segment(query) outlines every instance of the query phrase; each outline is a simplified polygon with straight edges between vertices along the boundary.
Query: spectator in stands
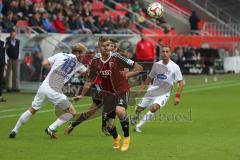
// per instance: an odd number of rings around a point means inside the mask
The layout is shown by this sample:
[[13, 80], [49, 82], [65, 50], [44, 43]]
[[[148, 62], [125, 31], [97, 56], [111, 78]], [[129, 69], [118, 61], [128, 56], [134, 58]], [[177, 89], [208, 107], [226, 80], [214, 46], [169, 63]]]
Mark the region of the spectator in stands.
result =
[[32, 79], [37, 81], [41, 78], [40, 77], [42, 66], [43, 56], [41, 52], [39, 51], [35, 51], [35, 53], [33, 55], [33, 66], [35, 70], [35, 72], [33, 78], [35, 79]]
[[156, 47], [156, 59], [158, 62], [161, 58], [161, 53], [163, 45], [163, 40], [161, 39], [159, 39]]
[[116, 27], [116, 23], [114, 21], [112, 16], [108, 16], [106, 20], [104, 22], [102, 26], [104, 32], [109, 33], [107, 34], [112, 34], [116, 32], [114, 31]]
[[3, 17], [2, 24], [3, 32], [7, 32], [8, 33], [12, 30], [15, 25], [13, 21], [12, 22], [13, 13], [10, 11], [9, 11], [6, 16]]
[[[10, 37], [7, 37], [6, 41], [5, 50], [6, 48], [6, 53], [8, 57], [8, 66], [6, 79], [7, 87], [7, 91], [14, 91], [18, 92], [19, 91], [18, 86], [18, 61], [20, 54], [19, 55], [20, 50], [19, 49], [20, 45], [20, 41], [16, 38], [17, 34], [15, 30], [12, 30], [10, 34]], [[10, 74], [12, 70], [12, 89], [10, 89]]]
[[62, 16], [62, 12], [58, 12], [57, 15], [54, 16], [54, 18], [53, 23], [55, 28], [58, 33], [65, 33], [67, 30], [66, 26], [64, 26], [65, 21], [64, 23], [64, 17]]
[[75, 15], [72, 15], [69, 19], [68, 23], [69, 27], [71, 33], [83, 33], [83, 29], [82, 31], [78, 26], [78, 19], [79, 15], [77, 14], [73, 14]]
[[156, 23], [157, 25], [163, 28], [164, 33], [167, 34], [171, 29], [171, 25], [168, 24], [164, 18], [165, 17], [162, 17], [158, 19], [157, 18]]
[[176, 47], [175, 51], [172, 53], [171, 59], [177, 64], [178, 64], [181, 69], [184, 67], [184, 61], [185, 59], [183, 53], [183, 48], [181, 47]]
[[50, 14], [48, 15], [52, 15], [56, 13], [54, 11], [55, 9], [56, 3], [51, 2], [47, 2], [45, 9], [46, 9], [46, 11]]
[[77, 14], [75, 7], [76, 6], [74, 6], [72, 1], [68, 1], [66, 2], [65, 2], [63, 10], [64, 16], [70, 17], [75, 14]]
[[125, 29], [126, 22], [126, 18], [123, 16], [118, 16], [116, 26], [118, 28], [115, 28], [115, 32], [119, 34], [124, 34], [125, 32], [124, 28]]
[[[138, 23], [144, 27], [148, 27], [146, 25], [146, 21], [145, 23], [146, 19], [144, 13], [142, 9], [140, 9], [136, 18], [137, 18], [137, 23]], [[140, 29], [142, 28], [141, 26]]]
[[77, 24], [78, 28], [82, 30], [83, 33], [91, 34], [92, 32], [90, 29], [85, 26], [85, 22], [84, 22], [82, 17], [80, 16], [78, 16], [78, 19]]
[[8, 8], [8, 11], [10, 11], [14, 14], [15, 12], [17, 14], [19, 11], [18, 5], [18, 1], [14, 0], [10, 3], [10, 8]]
[[49, 18], [49, 16], [47, 12], [46, 11], [42, 13], [41, 16], [41, 22], [43, 29], [47, 31], [48, 32], [55, 32], [55, 29], [52, 24]]
[[95, 26], [93, 18], [91, 16], [87, 16], [84, 18], [85, 24], [85, 26], [90, 29], [92, 33], [99, 33], [99, 29]]
[[29, 80], [27, 81], [31, 80], [34, 72], [34, 69], [32, 64], [33, 64], [32, 56], [28, 53], [27, 52], [24, 56], [22, 65], [21, 66], [21, 80]]
[[[128, 11], [126, 15], [131, 21], [135, 21], [135, 14], [134, 16], [133, 12], [130, 12]], [[133, 11], [132, 5], [130, 2], [127, 8], [128, 8], [128, 10]]]
[[140, 8], [139, 2], [140, 1], [137, 0], [133, 1], [133, 3], [132, 8], [133, 12], [139, 12]]
[[30, 17], [29, 24], [36, 32], [41, 33], [42, 32], [40, 28], [42, 28], [41, 17], [41, 16], [40, 12], [36, 12], [36, 14], [35, 12], [31, 18]]
[[190, 27], [191, 31], [191, 34], [199, 34], [198, 23], [200, 21], [198, 16], [197, 15], [195, 11], [192, 11], [192, 13], [190, 17], [189, 18]]
[[82, 16], [84, 17], [91, 16], [92, 15], [91, 8], [91, 3], [87, 1], [88, 2], [84, 3], [82, 11]]
[[19, 4], [19, 10], [18, 14], [20, 17], [20, 19], [27, 20], [28, 20], [29, 8], [29, 3], [28, 5], [27, 1], [23, 0], [21, 0]]
[[[2, 96], [2, 90], [4, 86], [3, 87], [4, 81], [4, 71], [6, 68], [6, 62], [7, 64], [6, 59], [4, 48], [4, 41], [0, 40], [0, 102], [5, 102], [5, 100]], [[0, 33], [1, 35], [1, 31]]]
[[61, 3], [56, 3], [53, 11], [54, 14], [57, 14], [61, 12], [62, 14], [63, 10], [63, 5], [62, 7]]

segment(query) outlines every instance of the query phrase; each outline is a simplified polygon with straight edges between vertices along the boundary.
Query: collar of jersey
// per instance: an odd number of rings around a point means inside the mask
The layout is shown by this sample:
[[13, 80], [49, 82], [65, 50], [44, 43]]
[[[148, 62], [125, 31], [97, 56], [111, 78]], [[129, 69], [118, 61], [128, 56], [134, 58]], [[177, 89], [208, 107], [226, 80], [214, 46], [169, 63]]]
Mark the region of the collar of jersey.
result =
[[110, 52], [110, 54], [107, 60], [104, 61], [102, 58], [101, 52], [100, 55], [100, 60], [104, 63], [108, 62], [110, 59], [112, 55], [112, 52]]

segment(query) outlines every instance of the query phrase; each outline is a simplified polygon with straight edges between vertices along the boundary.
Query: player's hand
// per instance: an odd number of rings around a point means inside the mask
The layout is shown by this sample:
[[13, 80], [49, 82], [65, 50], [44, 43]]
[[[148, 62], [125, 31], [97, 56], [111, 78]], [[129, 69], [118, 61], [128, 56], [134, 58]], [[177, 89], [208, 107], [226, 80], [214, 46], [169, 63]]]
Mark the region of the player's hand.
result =
[[80, 95], [72, 98], [74, 99], [72, 100], [77, 101], [83, 98], [85, 96]]
[[120, 74], [127, 79], [130, 77], [128, 75], [129, 71], [128, 71], [120, 71]]
[[174, 105], [175, 105], [179, 104], [180, 100], [180, 98], [179, 97], [175, 97], [174, 101]]

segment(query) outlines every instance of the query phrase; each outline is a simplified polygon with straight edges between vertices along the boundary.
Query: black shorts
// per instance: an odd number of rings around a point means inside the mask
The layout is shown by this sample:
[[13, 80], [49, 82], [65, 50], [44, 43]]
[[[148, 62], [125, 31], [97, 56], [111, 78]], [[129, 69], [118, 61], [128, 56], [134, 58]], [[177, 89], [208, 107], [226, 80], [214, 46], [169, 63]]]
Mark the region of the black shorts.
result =
[[103, 104], [104, 106], [103, 111], [103, 115], [107, 115], [106, 114], [110, 116], [111, 118], [115, 118], [116, 114], [115, 113], [116, 106], [120, 106], [125, 108], [126, 109], [127, 109], [128, 103], [128, 92], [119, 94], [106, 93], [102, 93], [103, 99]]

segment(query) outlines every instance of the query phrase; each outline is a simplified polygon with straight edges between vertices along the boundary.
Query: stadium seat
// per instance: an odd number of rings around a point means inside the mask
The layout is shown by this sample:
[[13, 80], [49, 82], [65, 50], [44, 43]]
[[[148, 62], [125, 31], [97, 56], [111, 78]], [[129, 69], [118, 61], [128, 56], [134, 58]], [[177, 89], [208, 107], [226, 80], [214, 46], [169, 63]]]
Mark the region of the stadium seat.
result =
[[116, 11], [112, 10], [110, 12], [109, 10], [109, 15], [112, 16], [115, 21], [116, 21], [118, 16], [121, 15], [121, 16], [125, 16], [127, 12], [125, 11], [118, 11], [120, 10]]
[[18, 20], [16, 24], [17, 27], [25, 27], [29, 26], [29, 22], [25, 20]]
[[118, 3], [115, 5], [115, 9], [118, 10], [124, 10], [123, 6], [124, 7], [127, 8], [128, 7], [128, 3]]

